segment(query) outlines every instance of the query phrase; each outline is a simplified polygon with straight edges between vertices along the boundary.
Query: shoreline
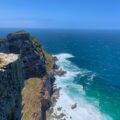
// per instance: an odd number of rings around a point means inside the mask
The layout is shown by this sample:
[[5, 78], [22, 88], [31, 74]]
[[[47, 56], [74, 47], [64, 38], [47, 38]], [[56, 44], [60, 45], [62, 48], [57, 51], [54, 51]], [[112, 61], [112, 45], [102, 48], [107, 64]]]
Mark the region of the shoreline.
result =
[[[89, 72], [87, 71], [82, 71], [77, 67], [74, 65], [68, 60], [66, 59], [71, 58], [71, 55], [67, 54], [61, 54], [59, 55], [58, 56], [59, 60], [57, 62], [57, 66], [58, 64], [60, 68], [59, 71], [62, 68], [63, 71], [66, 71], [64, 75], [60, 76], [55, 74], [55, 77], [56, 79], [53, 86], [54, 86], [53, 89], [54, 91], [52, 97], [51, 95], [51, 100], [52, 104], [50, 108], [47, 110], [47, 114], [46, 114], [48, 119], [46, 120], [89, 120], [87, 119], [94, 120], [112, 120], [110, 116], [99, 111], [99, 108], [98, 108], [93, 104], [85, 99], [84, 97], [85, 93], [85, 91], [83, 91], [83, 87], [79, 85], [74, 84], [70, 84], [72, 83], [72, 80], [74, 80], [76, 76], [81, 75]], [[71, 89], [75, 88], [73, 89], [77, 91], [71, 91], [74, 93], [69, 93]], [[76, 98], [75, 94], [76, 92], [81, 93], [76, 96], [79, 98]], [[73, 67], [73, 70], [71, 70], [71, 67]], [[92, 73], [91, 76], [93, 75]], [[53, 99], [54, 98], [56, 99]]]
[[[53, 95], [51, 97], [51, 105], [49, 109], [48, 109], [46, 114], [47, 118], [46, 116], [47, 120], [61, 119], [62, 118], [64, 113], [62, 113], [59, 115], [55, 114], [54, 109], [54, 108], [56, 104], [58, 99], [59, 99], [60, 95], [60, 91], [62, 88], [56, 86], [56, 85], [55, 83], [53, 90]], [[59, 111], [63, 108], [59, 107], [58, 110]]]
[[[58, 103], [60, 98], [61, 99], [63, 97], [62, 94], [64, 94], [64, 91], [62, 87], [60, 86], [55, 82], [54, 81], [53, 88], [52, 87], [53, 91], [51, 98], [51, 105], [46, 112], [46, 120], [65, 120], [70, 119], [72, 120], [72, 116], [68, 114], [68, 113], [62, 104], [57, 105], [57, 101]], [[55, 81], [58, 81], [56, 80], [63, 78], [61, 77], [65, 77], [67, 75], [67, 71], [62, 68], [61, 67], [61, 66], [57, 64], [56, 64], [58, 60], [59, 62], [58, 58], [55, 58], [55, 64], [56, 66], [54, 70]], [[73, 103], [72, 101], [70, 105], [69, 103], [69, 109], [73, 110], [77, 107], [77, 103]], [[68, 87], [70, 86], [65, 86]]]

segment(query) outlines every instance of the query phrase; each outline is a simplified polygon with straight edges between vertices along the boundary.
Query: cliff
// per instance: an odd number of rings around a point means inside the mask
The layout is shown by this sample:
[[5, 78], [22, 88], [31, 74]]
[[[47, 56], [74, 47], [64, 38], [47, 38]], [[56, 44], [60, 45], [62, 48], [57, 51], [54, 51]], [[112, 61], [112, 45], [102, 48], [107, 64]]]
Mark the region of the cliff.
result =
[[49, 107], [51, 102], [50, 103], [50, 99], [52, 92], [52, 87], [54, 80], [53, 69], [54, 63], [54, 59], [44, 50], [39, 42], [33, 37], [28, 33], [22, 31], [20, 32], [12, 33], [8, 34], [6, 38], [2, 39], [0, 39], [0, 120], [21, 120], [19, 119], [26, 120], [46, 120], [46, 111]]

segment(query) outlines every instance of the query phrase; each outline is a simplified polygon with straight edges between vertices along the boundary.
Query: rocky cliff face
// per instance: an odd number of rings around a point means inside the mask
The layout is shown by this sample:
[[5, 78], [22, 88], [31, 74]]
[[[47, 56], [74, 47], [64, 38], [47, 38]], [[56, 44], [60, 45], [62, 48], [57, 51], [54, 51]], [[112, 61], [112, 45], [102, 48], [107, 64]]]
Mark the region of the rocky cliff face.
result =
[[[36, 40], [35, 38], [30, 36], [29, 33], [23, 32], [15, 32], [17, 33], [12, 33], [8, 34], [6, 38], [0, 40], [0, 120], [21, 120], [19, 119], [26, 120], [45, 120], [45, 113], [46, 109], [50, 106], [50, 98], [52, 89], [53, 79], [52, 68], [54, 61], [53, 63], [53, 58], [48, 54], [45, 51], [42, 47]], [[34, 98], [30, 97], [34, 95]], [[31, 105], [26, 105], [29, 103]]]

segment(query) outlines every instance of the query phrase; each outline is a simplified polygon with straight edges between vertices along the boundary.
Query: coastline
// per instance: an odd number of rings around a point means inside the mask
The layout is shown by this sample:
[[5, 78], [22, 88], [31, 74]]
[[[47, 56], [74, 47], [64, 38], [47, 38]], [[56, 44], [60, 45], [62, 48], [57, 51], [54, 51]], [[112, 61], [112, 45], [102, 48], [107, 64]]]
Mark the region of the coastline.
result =
[[[56, 82], [57, 80], [63, 77], [64, 78], [67, 73], [68, 72], [62, 69], [64, 68], [60, 68], [62, 67], [56, 63], [59, 61], [58, 58], [56, 58], [55, 63], [56, 67], [57, 66], [55, 70], [54, 71], [55, 81], [53, 85], [53, 92], [51, 98], [51, 105], [49, 109], [47, 110], [46, 115], [46, 120], [66, 120], [67, 118], [72, 119], [72, 117], [68, 115], [65, 111], [64, 107], [63, 106], [62, 108], [60, 103], [56, 108], [56, 105], [60, 97], [60, 93], [63, 88], [58, 86]], [[74, 109], [78, 106], [77, 105], [76, 103], [72, 104], [71, 104], [70, 108], [73, 110]], [[68, 85], [67, 87], [69, 87]]]
[[[53, 92], [52, 90], [51, 101], [50, 99], [51, 103], [50, 108], [48, 108], [48, 110], [46, 112], [46, 120], [55, 120], [59, 119], [60, 120], [65, 116], [67, 116], [62, 112], [59, 114], [61, 115], [57, 115], [54, 111], [54, 108], [56, 104], [58, 99], [59, 99], [60, 95], [60, 92], [62, 88], [57, 86], [57, 84], [55, 82], [57, 80], [56, 76], [61, 77], [65, 75], [66, 73], [66, 71], [62, 70], [59, 65], [56, 64], [58, 60], [58, 58], [56, 57], [54, 57], [54, 63], [55, 61], [54, 66], [53, 73], [55, 77], [55, 81], [53, 82], [52, 88]], [[63, 108], [60, 107], [56, 110], [61, 111], [61, 109]]]
[[[112, 120], [110, 116], [103, 113], [99, 110], [99, 107], [95, 106], [96, 105], [91, 102], [86, 100], [85, 97], [85, 92], [83, 86], [79, 85], [73, 83], [73, 80], [77, 77], [81, 77], [79, 76], [90, 74], [90, 71], [83, 70], [79, 69], [76, 65], [72, 64], [73, 63], [69, 61], [69, 58], [73, 57], [72, 55], [68, 54], [57, 54], [58, 60], [56, 63], [63, 71], [66, 71], [64, 75], [62, 76], [55, 75], [56, 81], [55, 79], [53, 90], [54, 90], [53, 94], [51, 98], [52, 105], [51, 106], [47, 112], [47, 120], [89, 120], [87, 119], [94, 120]], [[94, 74], [92, 73], [90, 77], [90, 82], [92, 78], [93, 79], [92, 75], [93, 76]]]
[[56, 108], [58, 109], [56, 110], [60, 112], [59, 116], [56, 112], [55, 114], [54, 108], [60, 96], [60, 90], [63, 88], [58, 87], [60, 88], [54, 87], [54, 91], [52, 96], [51, 99], [51, 104], [52, 104], [48, 110], [46, 114], [47, 118], [46, 116], [47, 119], [45, 120], [65, 120], [64, 116], [66, 116], [66, 114], [64, 114], [63, 110], [62, 112], [62, 107], [58, 106], [60, 107]]
[[54, 91], [52, 96], [51, 97], [51, 105], [49, 109], [48, 109], [46, 114], [47, 118], [46, 116], [47, 119], [45, 120], [52, 120], [57, 119], [57, 115], [54, 114], [53, 116], [54, 110], [53, 109], [56, 103], [59, 98], [60, 93], [59, 95], [60, 88], [56, 88], [56, 90], [54, 87]]

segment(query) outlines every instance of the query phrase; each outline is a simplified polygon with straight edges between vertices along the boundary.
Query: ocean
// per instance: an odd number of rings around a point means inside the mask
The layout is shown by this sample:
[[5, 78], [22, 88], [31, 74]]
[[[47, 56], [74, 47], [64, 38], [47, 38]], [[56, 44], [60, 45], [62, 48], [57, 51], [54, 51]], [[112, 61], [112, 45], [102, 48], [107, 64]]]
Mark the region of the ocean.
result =
[[[66, 120], [120, 120], [120, 31], [116, 30], [67, 30], [33, 29], [25, 29], [29, 32], [35, 36], [49, 53], [57, 57], [58, 59], [57, 63], [61, 68], [67, 72], [64, 76], [60, 77], [56, 76], [55, 84], [63, 89], [60, 90], [60, 96], [54, 108], [54, 112], [57, 114], [60, 114], [60, 111], [57, 110], [58, 107], [62, 107], [62, 112], [66, 113]], [[5, 36], [9, 32], [14, 32], [20, 29], [2, 29], [1, 27], [0, 32], [1, 37]], [[78, 106], [74, 109], [71, 109], [71, 105], [75, 104]]]

